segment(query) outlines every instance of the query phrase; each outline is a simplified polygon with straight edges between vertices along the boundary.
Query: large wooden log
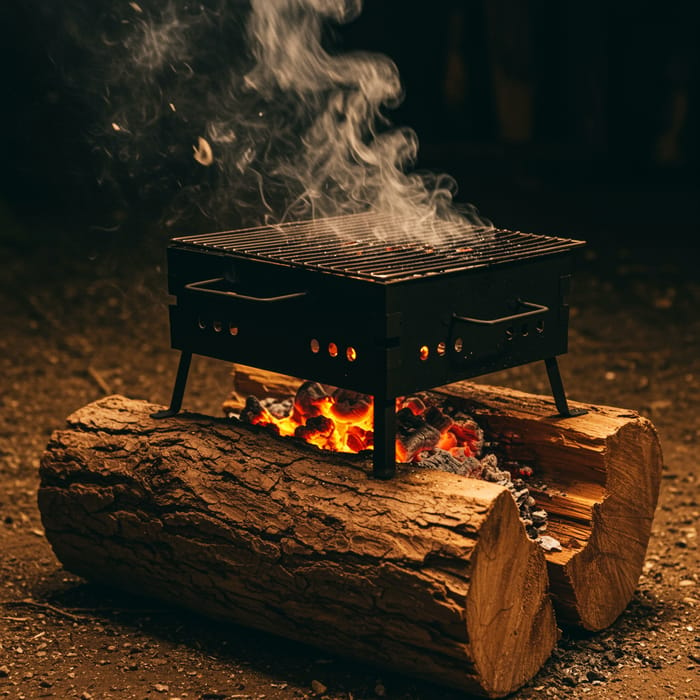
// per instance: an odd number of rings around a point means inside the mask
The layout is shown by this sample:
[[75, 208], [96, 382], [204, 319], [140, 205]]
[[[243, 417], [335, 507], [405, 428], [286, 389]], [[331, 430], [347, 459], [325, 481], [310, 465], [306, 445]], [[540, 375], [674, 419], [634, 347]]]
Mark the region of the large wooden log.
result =
[[155, 406], [113, 395], [89, 405], [69, 416], [67, 427], [54, 433], [42, 458], [39, 506], [48, 540], [65, 568], [82, 576], [183, 605], [218, 620], [241, 623], [481, 695], [501, 697], [520, 687], [540, 669], [556, 643], [558, 632], [547, 590], [546, 564], [541, 549], [527, 538], [511, 495], [502, 487], [451, 474], [402, 468], [392, 482], [373, 480], [369, 461], [329, 454], [230, 421], [186, 414], [158, 421], [149, 417]]
[[[538, 504], [549, 513], [549, 533], [561, 541], [563, 549], [546, 553], [552, 595], [559, 622], [598, 631], [614, 622], [631, 600], [642, 569], [657, 503], [662, 466], [662, 455], [655, 428], [649, 420], [629, 409], [569, 402], [574, 407], [587, 409], [587, 414], [564, 419], [557, 414], [551, 396], [539, 396], [507, 388], [461, 382], [436, 390], [452, 400], [459, 399], [507, 459], [533, 465], [537, 482], [544, 482], [546, 489], [530, 489]], [[233, 373], [233, 394], [228, 403], [233, 410], [247, 394], [292, 396], [302, 380], [236, 364]]]

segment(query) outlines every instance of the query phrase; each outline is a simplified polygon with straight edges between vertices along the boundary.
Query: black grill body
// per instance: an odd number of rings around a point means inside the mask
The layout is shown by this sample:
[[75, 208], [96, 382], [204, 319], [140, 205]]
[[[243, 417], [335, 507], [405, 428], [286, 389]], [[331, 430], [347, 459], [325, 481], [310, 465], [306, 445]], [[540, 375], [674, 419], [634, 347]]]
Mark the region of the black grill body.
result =
[[375, 404], [374, 475], [386, 478], [394, 472], [395, 408], [396, 397], [538, 360], [545, 360], [558, 410], [570, 416], [555, 358], [567, 351], [569, 290], [577, 252], [583, 241], [496, 230], [478, 231], [446, 223], [429, 233], [440, 243], [405, 242], [408, 232], [391, 220], [366, 214], [252, 229], [173, 238], [168, 249], [169, 291], [177, 301], [170, 307], [171, 345], [183, 353], [169, 414], [179, 410], [192, 353], [263, 368], [373, 395]]

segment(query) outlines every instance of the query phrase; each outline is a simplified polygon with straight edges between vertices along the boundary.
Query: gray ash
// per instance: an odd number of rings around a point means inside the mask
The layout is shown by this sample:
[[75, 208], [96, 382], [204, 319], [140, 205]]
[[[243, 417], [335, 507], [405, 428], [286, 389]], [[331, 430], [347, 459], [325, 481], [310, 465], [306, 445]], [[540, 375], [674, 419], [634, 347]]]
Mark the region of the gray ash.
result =
[[[485, 442], [483, 432], [473, 417], [447, 403], [438, 405], [435, 398], [423, 394], [403, 400], [406, 406], [417, 405], [426, 407], [418, 416], [408, 407], [401, 408], [397, 416], [399, 425], [398, 438], [408, 453], [410, 459], [417, 467], [449, 472], [498, 484], [509, 490], [519, 510], [519, 515], [529, 537], [537, 542], [547, 551], [561, 551], [561, 545], [556, 539], [546, 534], [548, 517], [547, 511], [537, 505], [525, 480], [534, 474], [533, 467], [508, 460], [502, 466], [495, 452], [485, 450], [493, 446]], [[426, 448], [432, 439], [437, 427], [438, 437], [432, 444], [437, 445], [440, 439], [440, 431], [448, 428], [465, 441], [465, 445], [448, 449], [438, 447]]]
[[482, 456], [470, 456], [459, 460], [449, 452], [438, 448], [420, 454], [414, 463], [417, 467], [444, 471], [480, 479], [503, 486], [509, 490], [518, 508], [520, 517], [530, 538], [535, 540], [548, 551], [561, 549], [561, 545], [555, 538], [544, 535], [547, 529], [548, 513], [542, 508], [537, 506], [535, 500], [530, 494], [528, 486], [522, 478], [512, 478], [511, 471], [499, 468], [497, 455], [490, 452]]

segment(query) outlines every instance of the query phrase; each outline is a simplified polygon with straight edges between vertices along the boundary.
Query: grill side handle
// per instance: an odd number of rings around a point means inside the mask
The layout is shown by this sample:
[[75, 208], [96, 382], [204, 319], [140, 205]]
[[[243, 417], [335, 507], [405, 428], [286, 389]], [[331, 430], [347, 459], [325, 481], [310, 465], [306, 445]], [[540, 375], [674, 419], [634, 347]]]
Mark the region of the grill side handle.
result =
[[550, 311], [548, 306], [525, 301], [518, 299], [519, 304], [529, 309], [529, 310], [519, 313], [494, 319], [484, 319], [462, 316], [457, 314], [453, 314], [454, 319], [467, 323], [482, 325], [493, 326], [502, 323], [511, 322], [525, 318], [542, 314]]
[[216, 284], [225, 280], [221, 277], [187, 284], [183, 288], [192, 291], [228, 297], [232, 297], [238, 299], [252, 302], [271, 303], [285, 301], [306, 296], [307, 291], [296, 292], [270, 297], [258, 297], [249, 295], [245, 295], [231, 290], [220, 290], [211, 288], [209, 285]]

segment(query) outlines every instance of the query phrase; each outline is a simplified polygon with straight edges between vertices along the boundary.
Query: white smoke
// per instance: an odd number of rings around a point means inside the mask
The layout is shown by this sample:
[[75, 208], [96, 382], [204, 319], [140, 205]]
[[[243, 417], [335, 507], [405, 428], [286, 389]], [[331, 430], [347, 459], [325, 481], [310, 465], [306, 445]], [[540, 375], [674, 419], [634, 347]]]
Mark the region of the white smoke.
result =
[[[405, 222], [406, 231], [431, 239], [435, 236], [434, 223], [445, 220], [466, 221], [466, 211], [459, 212], [452, 202], [456, 188], [454, 180], [447, 176], [427, 176], [409, 172], [417, 157], [418, 141], [416, 134], [409, 128], [393, 128], [381, 110], [399, 105], [403, 96], [399, 70], [387, 56], [359, 52], [331, 55], [321, 46], [324, 21], [346, 22], [361, 12], [362, 0], [252, 0], [252, 12], [248, 24], [248, 34], [256, 64], [244, 77], [246, 87], [269, 99], [279, 90], [292, 97], [306, 114], [310, 125], [303, 135], [298, 152], [292, 157], [280, 159], [271, 170], [272, 175], [301, 185], [300, 193], [288, 206], [282, 218], [313, 218], [368, 211], [389, 214], [395, 222]], [[489, 225], [483, 219], [473, 222], [481, 227]]]
[[[325, 28], [350, 21], [362, 11], [362, 0], [217, 0], [201, 5], [178, 5], [175, 0], [149, 7], [143, 2], [126, 2], [127, 19], [118, 24], [119, 36], [103, 38], [103, 48], [119, 47], [105, 101], [112, 110], [105, 121], [111, 128], [112, 152], [134, 172], [148, 163], [160, 179], [167, 179], [169, 170], [160, 161], [171, 159], [170, 173], [177, 171], [177, 194], [172, 220], [193, 206], [219, 225], [274, 223], [371, 211], [387, 215], [411, 235], [433, 242], [447, 220], [482, 230], [491, 226], [472, 206], [455, 204], [456, 183], [449, 175], [412, 172], [418, 153], [418, 138], [412, 129], [395, 127], [385, 113], [402, 103], [403, 90], [397, 66], [386, 56], [361, 52], [330, 53]], [[187, 153], [189, 170], [179, 160]]]

